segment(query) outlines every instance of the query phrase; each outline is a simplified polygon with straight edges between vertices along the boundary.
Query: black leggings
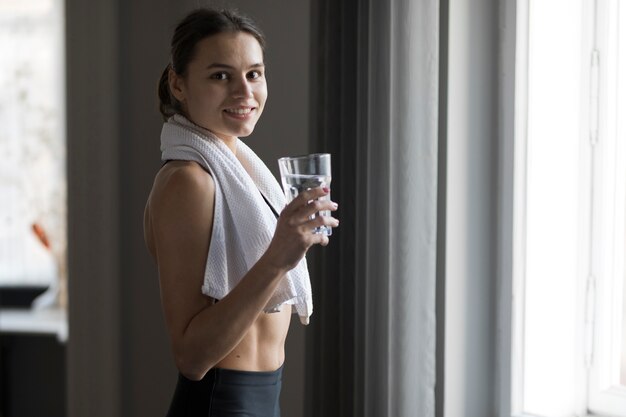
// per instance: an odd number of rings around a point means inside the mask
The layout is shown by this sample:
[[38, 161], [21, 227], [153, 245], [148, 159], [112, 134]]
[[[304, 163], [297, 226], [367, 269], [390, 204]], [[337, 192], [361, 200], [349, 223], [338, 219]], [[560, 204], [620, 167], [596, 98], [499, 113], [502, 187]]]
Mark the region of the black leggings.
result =
[[201, 381], [191, 381], [179, 373], [177, 385], [167, 417], [280, 417], [279, 399], [281, 387], [282, 367], [275, 371], [261, 372], [242, 371], [214, 368], [207, 373]]

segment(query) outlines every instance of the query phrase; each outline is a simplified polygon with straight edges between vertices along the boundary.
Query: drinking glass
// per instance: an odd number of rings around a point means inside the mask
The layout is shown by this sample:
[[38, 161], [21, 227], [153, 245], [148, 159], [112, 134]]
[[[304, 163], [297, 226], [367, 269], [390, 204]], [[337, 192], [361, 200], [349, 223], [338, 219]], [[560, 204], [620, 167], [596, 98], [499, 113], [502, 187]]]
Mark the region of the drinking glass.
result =
[[[331, 178], [331, 155], [327, 153], [318, 153], [309, 155], [290, 157], [282, 157], [278, 161], [283, 189], [288, 203], [292, 201], [299, 193], [317, 187], [326, 187], [330, 188]], [[332, 228], [328, 226], [321, 226], [314, 229], [314, 233], [320, 233], [328, 236], [332, 234]], [[330, 211], [322, 211], [311, 216], [312, 219], [319, 215], [326, 216], [330, 216]], [[320, 200], [330, 200], [330, 193], [320, 198]]]

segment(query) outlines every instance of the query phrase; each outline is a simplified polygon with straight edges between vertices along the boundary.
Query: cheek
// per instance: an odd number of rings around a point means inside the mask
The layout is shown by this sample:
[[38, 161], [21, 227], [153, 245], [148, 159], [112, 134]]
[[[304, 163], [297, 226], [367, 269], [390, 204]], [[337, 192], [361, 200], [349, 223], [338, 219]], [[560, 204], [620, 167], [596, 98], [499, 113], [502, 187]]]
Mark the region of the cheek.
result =
[[263, 108], [267, 100], [268, 92], [267, 93], [267, 88], [263, 88], [259, 90], [257, 94], [257, 99], [259, 102], [262, 108]]
[[198, 112], [206, 114], [208, 112], [210, 112], [215, 109], [218, 105], [218, 101], [216, 100], [214, 95], [210, 94], [203, 95], [196, 95], [192, 100], [192, 104]]

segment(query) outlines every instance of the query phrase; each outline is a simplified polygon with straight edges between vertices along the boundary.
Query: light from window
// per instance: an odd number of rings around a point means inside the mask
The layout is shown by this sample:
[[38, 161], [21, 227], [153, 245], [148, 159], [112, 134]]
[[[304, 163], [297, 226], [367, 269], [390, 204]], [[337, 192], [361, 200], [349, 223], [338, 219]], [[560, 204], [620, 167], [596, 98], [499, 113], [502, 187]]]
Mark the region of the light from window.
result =
[[588, 397], [590, 410], [598, 415], [626, 416], [626, 378], [625, 371], [626, 343], [623, 338], [626, 331], [625, 263], [626, 251], [626, 130], [624, 119], [626, 112], [626, 4], [621, 0], [598, 0], [597, 25], [596, 35], [600, 59], [599, 106], [599, 139], [594, 151], [594, 186], [596, 197], [594, 201], [596, 216], [594, 220], [596, 229], [592, 239], [593, 259], [592, 268], [597, 279], [594, 318], [593, 359], [590, 370]]
[[0, 286], [47, 286], [64, 273], [66, 238], [65, 113], [64, 14], [62, 0], [2, 0], [0, 5], [0, 89], [2, 96], [0, 103], [0, 153], [2, 160], [0, 167]]
[[[622, 3], [616, 5], [618, 9], [616, 13], [618, 21], [614, 38], [617, 39], [617, 45], [618, 61], [616, 74], [618, 78], [616, 87], [618, 100], [616, 107], [616, 113], [621, 116], [617, 117], [617, 127], [616, 138], [623, 146], [626, 141], [626, 122], [623, 115], [626, 114], [626, 5]], [[626, 386], [626, 268], [623, 261], [626, 257], [626, 204], [624, 203], [626, 200], [626, 155], [622, 155], [621, 173], [617, 174], [622, 176], [622, 186], [620, 187], [622, 202], [622, 212], [617, 214], [622, 216], [622, 234], [621, 238], [622, 246], [618, 248], [616, 254], [622, 261], [622, 272], [621, 283], [623, 288], [622, 292], [621, 359], [621, 375], [620, 382], [622, 386]]]
[[626, 117], [626, 4], [621, 0], [526, 0], [528, 24], [522, 26], [522, 36], [528, 36], [527, 65], [527, 91], [515, 94], [527, 94], [527, 136], [515, 139], [524, 141], [525, 161], [518, 160], [517, 174], [524, 177], [523, 203], [515, 212], [522, 231], [515, 237], [521, 256], [515, 262], [520, 283], [516, 283], [515, 308], [512, 394], [514, 413], [545, 417], [591, 415], [625, 417], [626, 412]]
[[[582, 171], [580, 142], [581, 138], [580, 112], [581, 92], [581, 1], [562, 0], [530, 1], [529, 7], [528, 94], [528, 126], [526, 184], [526, 262], [523, 339], [523, 412], [539, 416], [560, 416], [573, 415], [577, 390], [578, 372], [580, 337], [577, 321], [582, 315], [579, 309], [580, 257], [580, 207], [581, 195], [579, 175]], [[555, 17], [560, 23], [555, 31]]]

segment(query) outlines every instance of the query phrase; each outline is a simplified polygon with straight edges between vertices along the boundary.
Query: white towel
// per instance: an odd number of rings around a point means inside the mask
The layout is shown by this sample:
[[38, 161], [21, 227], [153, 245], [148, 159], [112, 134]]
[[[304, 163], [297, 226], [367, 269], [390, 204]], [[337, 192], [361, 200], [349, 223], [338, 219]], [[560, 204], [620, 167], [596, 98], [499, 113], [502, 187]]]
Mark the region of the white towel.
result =
[[[228, 294], [259, 259], [268, 247], [275, 231], [277, 219], [264, 200], [263, 195], [279, 214], [285, 206], [285, 197], [279, 184], [266, 166], [250, 148], [241, 141], [237, 139], [237, 156], [230, 150], [225, 143], [206, 130], [194, 124], [181, 115], [175, 115], [164, 124], [161, 135], [162, 160], [184, 160], [197, 162], [213, 177], [216, 189], [213, 228], [202, 290], [203, 294], [219, 300]], [[286, 278], [282, 280], [266, 307], [265, 312], [277, 312], [285, 304], [293, 306], [303, 324], [308, 324], [313, 308], [311, 286], [306, 262], [303, 258], [295, 268], [288, 272]]]

